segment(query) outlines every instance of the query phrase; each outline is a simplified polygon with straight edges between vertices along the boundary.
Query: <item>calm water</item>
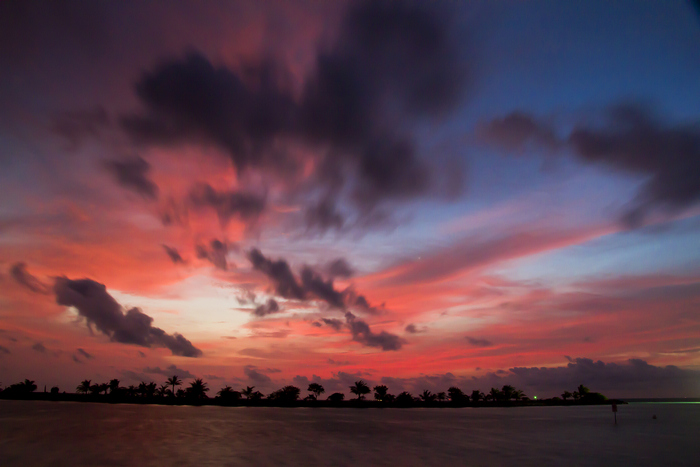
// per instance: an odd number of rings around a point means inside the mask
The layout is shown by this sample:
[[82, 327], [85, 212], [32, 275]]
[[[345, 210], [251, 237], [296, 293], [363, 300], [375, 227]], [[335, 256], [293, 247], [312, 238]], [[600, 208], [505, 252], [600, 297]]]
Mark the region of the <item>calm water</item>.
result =
[[0, 401], [0, 466], [67, 465], [74, 466], [93, 465], [197, 466], [202, 465], [391, 465], [395, 467], [417, 465], [521, 466], [536, 465], [596, 466], [600, 465], [641, 466], [700, 465], [700, 404], [632, 404], [619, 407], [618, 425], [614, 426], [610, 407], [545, 407], [461, 409], [312, 409], [181, 407], [9, 401]]

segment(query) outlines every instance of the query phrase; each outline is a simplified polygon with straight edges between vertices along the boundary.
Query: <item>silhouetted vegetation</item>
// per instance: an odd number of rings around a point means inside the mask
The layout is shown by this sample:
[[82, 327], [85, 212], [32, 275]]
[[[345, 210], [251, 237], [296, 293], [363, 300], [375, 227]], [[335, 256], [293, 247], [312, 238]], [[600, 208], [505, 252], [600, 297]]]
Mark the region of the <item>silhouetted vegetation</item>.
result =
[[34, 381], [26, 379], [24, 381], [12, 385], [4, 389], [1, 394], [9, 398], [26, 396], [31, 394], [38, 388]]
[[249, 386], [247, 387], [241, 391], [243, 396], [247, 399], [251, 399], [252, 394], [253, 396], [255, 386]]
[[167, 379], [166, 384], [170, 386], [172, 386], [172, 394], [170, 395], [175, 395], [176, 393], [175, 387], [181, 385], [182, 381], [176, 376], [178, 375], [174, 375], [173, 377]]
[[300, 393], [300, 389], [294, 386], [289, 385], [282, 388], [270, 394], [267, 399], [272, 401], [276, 401], [284, 404], [288, 404], [297, 401]]
[[415, 401], [413, 397], [409, 392], [405, 391], [399, 394], [395, 399], [395, 403], [400, 406], [408, 406], [412, 405]]
[[206, 383], [200, 378], [196, 378], [193, 382], [190, 383], [190, 387], [186, 389], [187, 397], [191, 399], [198, 400], [209, 398], [206, 394], [209, 390]]
[[384, 401], [387, 397], [388, 393], [388, 387], [384, 385], [378, 385], [373, 388], [374, 392], [374, 399], [380, 402]]
[[365, 395], [370, 392], [370, 387], [362, 380], [360, 380], [355, 382], [354, 386], [350, 386], [350, 392], [356, 395], [358, 400], [363, 400]]
[[314, 400], [318, 400], [318, 398], [321, 394], [325, 392], [325, 390], [322, 385], [321, 385], [317, 383], [312, 383], [308, 385], [308, 390], [311, 394], [312, 399]]
[[231, 402], [240, 400], [242, 396], [241, 392], [235, 391], [232, 387], [227, 385], [221, 389], [218, 393], [218, 398], [223, 402]]
[[[300, 401], [300, 388], [289, 385], [272, 392], [267, 397], [253, 386], [247, 386], [239, 391], [228, 385], [221, 388], [213, 399], [208, 396], [210, 389], [202, 378], [194, 378], [185, 389], [176, 389], [184, 383], [178, 376], [174, 375], [159, 385], [155, 382], [142, 381], [137, 385], [121, 386], [119, 379], [113, 379], [106, 383], [94, 383], [90, 380], [84, 380], [76, 388], [75, 393], [61, 393], [58, 387], [52, 387], [50, 391], [36, 392], [37, 386], [35, 382], [27, 379], [0, 390], [0, 399], [40, 399], [120, 403], [118, 402], [143, 403], [243, 406], [308, 406], [389, 407], [472, 407], [542, 405], [582, 405], [611, 403], [605, 396], [581, 384], [573, 392], [565, 391], [558, 397], [547, 399], [531, 399], [521, 390], [509, 385], [491, 389], [485, 394], [476, 388], [469, 394], [454, 385], [445, 392], [434, 393], [426, 389], [415, 398], [410, 392], [404, 391], [395, 396], [389, 393], [387, 385], [378, 385], [371, 389], [363, 380], [356, 381], [348, 390], [357, 397], [348, 401], [342, 392], [334, 392], [324, 400], [320, 400], [320, 396], [325, 393], [325, 389], [320, 383], [309, 383], [307, 390], [310, 394]], [[374, 400], [368, 402], [364, 396], [374, 391]]]
[[469, 400], [468, 396], [460, 389], [458, 387], [452, 386], [447, 391], [450, 402], [454, 404], [462, 404]]

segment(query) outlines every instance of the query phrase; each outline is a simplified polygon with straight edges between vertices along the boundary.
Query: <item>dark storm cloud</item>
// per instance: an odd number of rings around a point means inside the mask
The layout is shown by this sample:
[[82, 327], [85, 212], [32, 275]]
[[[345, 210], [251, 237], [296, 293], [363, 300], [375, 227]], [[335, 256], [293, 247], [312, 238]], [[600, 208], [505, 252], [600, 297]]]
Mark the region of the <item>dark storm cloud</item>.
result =
[[322, 318], [321, 321], [327, 325], [331, 327], [337, 331], [339, 331], [343, 328], [344, 324], [342, 320], [334, 318]]
[[211, 262], [216, 268], [226, 271], [228, 268], [229, 263], [227, 261], [226, 256], [228, 252], [228, 245], [225, 243], [217, 239], [211, 240], [209, 249], [202, 245], [196, 245], [195, 249], [197, 258], [201, 259], [205, 259]]
[[570, 143], [580, 157], [589, 162], [605, 164], [615, 168], [652, 177], [643, 187], [636, 200], [637, 206], [628, 215], [627, 220], [632, 224], [638, 223], [652, 208], [682, 209], [700, 200], [700, 149], [700, 124], [668, 126], [649, 110], [640, 106], [617, 106], [609, 111], [609, 125], [602, 129], [588, 128], [581, 126], [574, 129], [569, 138]]
[[170, 335], [161, 329], [152, 326], [153, 319], [136, 308], [131, 308], [125, 312], [122, 306], [108, 293], [104, 285], [88, 279], [73, 280], [63, 277], [58, 277], [55, 282], [54, 290], [58, 304], [76, 308], [80, 316], [86, 319], [88, 325], [91, 330], [93, 325], [101, 332], [109, 337], [111, 341], [148, 347], [154, 346], [167, 348], [175, 355], [190, 357], [198, 357], [203, 353], [183, 336], [177, 333]]
[[[344, 292], [346, 298], [346, 302], [353, 305], [357, 308], [367, 313], [372, 314], [376, 314], [381, 311], [376, 307], [370, 306], [365, 296], [356, 294], [353, 290], [348, 290]], [[383, 303], [380, 307], [384, 307]]]
[[106, 111], [103, 107], [99, 106], [92, 109], [62, 112], [55, 116], [51, 125], [52, 131], [66, 140], [72, 148], [77, 148], [82, 142], [88, 138], [99, 138], [106, 127], [110, 126], [110, 118]]
[[558, 139], [552, 126], [525, 114], [517, 112], [506, 117], [489, 122], [483, 126], [482, 133], [488, 140], [509, 150], [520, 149], [527, 143], [537, 143], [551, 149], [566, 147], [584, 162], [603, 165], [613, 169], [648, 178], [624, 218], [625, 222], [632, 227], [641, 224], [649, 213], [658, 209], [674, 212], [684, 209], [700, 201], [700, 141], [700, 124], [668, 124], [646, 107], [636, 104], [625, 104], [610, 107], [603, 116], [601, 125], [577, 124], [567, 137]]
[[322, 300], [333, 308], [344, 309], [348, 306], [353, 306], [369, 313], [378, 312], [375, 308], [371, 307], [364, 296], [355, 294], [351, 289], [340, 291], [336, 289], [332, 278], [324, 280], [319, 273], [307, 266], [302, 268], [299, 281], [295, 276], [286, 260], [280, 259], [274, 261], [266, 257], [257, 249], [252, 249], [248, 254], [248, 258], [255, 269], [265, 274], [274, 284], [276, 293], [282, 297], [303, 300], [314, 297]]
[[477, 389], [486, 392], [492, 387], [500, 388], [507, 383], [523, 390], [530, 397], [537, 395], [541, 397], [559, 396], [565, 390], [573, 391], [578, 385], [583, 384], [593, 391], [601, 392], [609, 397], [669, 397], [675, 394], [681, 394], [685, 397], [694, 397], [694, 389], [700, 382], [700, 372], [693, 370], [686, 370], [673, 366], [655, 366], [638, 359], [631, 359], [622, 363], [607, 363], [584, 358], [570, 359], [566, 366], [549, 368], [545, 367], [517, 367], [472, 377], [457, 376], [451, 373], [428, 375], [424, 375], [414, 378], [401, 378], [383, 377], [380, 382], [387, 385], [393, 394], [405, 390], [417, 393], [426, 389], [435, 393], [444, 391], [453, 385], [467, 392]]
[[181, 378], [189, 379], [191, 378], [195, 378], [195, 375], [188, 371], [177, 367], [176, 365], [171, 365], [162, 369], [157, 366], [152, 368], [150, 367], [143, 368], [143, 372], [147, 374], [157, 374], [169, 377], [175, 375]]
[[[427, 120], [441, 118], [460, 104], [468, 80], [463, 58], [452, 32], [449, 12], [436, 3], [375, 2], [353, 2], [342, 19], [336, 39], [318, 50], [313, 71], [305, 78], [300, 96], [294, 96], [284, 66], [267, 59], [234, 70], [211, 62], [201, 54], [194, 51], [185, 57], [165, 60], [139, 78], [134, 87], [144, 110], [122, 118], [123, 127], [138, 141], [156, 144], [192, 143], [216, 145], [226, 150], [239, 173], [251, 168], [265, 169], [292, 178], [299, 164], [290, 154], [273, 146], [280, 141], [297, 141], [323, 150], [312, 178], [328, 193], [337, 193], [345, 185], [359, 217], [368, 216], [381, 202], [408, 200], [441, 188], [435, 166], [418, 157], [412, 135], [413, 127]], [[309, 226], [321, 230], [344, 228], [345, 218], [337, 209], [335, 196], [325, 196], [323, 201], [306, 209], [306, 220]]]
[[11, 354], [11, 351], [5, 347], [4, 346], [0, 346], [0, 354], [5, 354], [7, 355]]
[[199, 53], [191, 53], [182, 60], [164, 61], [151, 72], [144, 73], [135, 86], [137, 95], [147, 109], [146, 115], [125, 117], [123, 123], [126, 129], [139, 140], [166, 143], [186, 140], [212, 142], [226, 149], [236, 167], [241, 171], [250, 166], [258, 166], [280, 162], [268, 156], [269, 152], [264, 150], [277, 135], [288, 130], [295, 105], [288, 90], [282, 84], [283, 78], [275, 65], [268, 61], [256, 67], [250, 67], [239, 74], [225, 67], [217, 67]]
[[347, 324], [352, 334], [354, 340], [366, 346], [373, 347], [381, 347], [383, 351], [400, 350], [404, 342], [399, 336], [383, 331], [377, 334], [371, 331], [370, 327], [365, 321], [358, 319], [351, 313], [347, 311], [346, 316]]
[[474, 338], [475, 337], [465, 336], [465, 338], [470, 345], [478, 347], [488, 347], [492, 345], [492, 342], [486, 339]]
[[251, 382], [258, 384], [265, 384], [271, 382], [271, 378], [256, 369], [256, 366], [248, 365], [243, 368], [245, 374]]
[[233, 191], [219, 192], [205, 182], [194, 186], [190, 193], [190, 200], [195, 207], [209, 207], [214, 209], [221, 223], [225, 226], [232, 218], [236, 217], [245, 222], [255, 221], [261, 214], [265, 208], [266, 202], [264, 197], [253, 194], [240, 191]]
[[700, 372], [693, 370], [686, 370], [673, 366], [654, 366], [641, 359], [630, 359], [624, 363], [607, 363], [584, 358], [569, 359], [567, 366], [552, 368], [530, 368], [516, 367], [509, 370], [519, 384], [542, 390], [546, 388], [573, 388], [582, 383], [594, 390], [600, 391], [612, 396], [629, 394], [650, 397], [663, 397], [670, 394], [691, 394], [700, 382]]
[[263, 255], [259, 250], [254, 248], [248, 254], [248, 258], [255, 269], [265, 274], [274, 283], [276, 293], [285, 298], [290, 298], [302, 300], [305, 298], [305, 292], [296, 279], [289, 265], [285, 260], [281, 259], [273, 261]]
[[344, 308], [344, 294], [335, 289], [332, 279], [324, 281], [321, 276], [308, 267], [304, 267], [301, 272], [301, 283], [304, 290], [309, 293], [323, 300], [333, 307], [340, 308]]
[[[367, 302], [363, 296], [354, 294], [351, 290], [344, 292], [337, 291], [334, 287], [332, 279], [325, 280], [317, 273], [308, 267], [303, 267], [301, 275], [301, 284], [295, 277], [288, 263], [282, 259], [273, 261], [265, 257], [258, 249], [253, 249], [247, 255], [254, 268], [262, 272], [270, 278], [275, 286], [276, 293], [286, 298], [305, 300], [310, 296], [318, 298], [324, 301], [334, 308], [345, 309], [347, 305], [358, 305], [365, 311], [375, 311]], [[350, 331], [354, 340], [370, 347], [380, 347], [384, 350], [400, 350], [404, 340], [397, 336], [383, 331], [377, 334], [371, 331], [370, 327], [365, 321], [358, 319], [351, 312], [346, 312], [345, 316], [346, 320], [345, 324]], [[320, 320], [337, 330], [341, 329], [343, 325], [341, 320], [324, 318]]]
[[151, 167], [149, 163], [138, 155], [129, 159], [108, 161], [105, 165], [108, 171], [114, 176], [117, 183], [123, 187], [133, 191], [147, 199], [156, 199], [158, 196], [158, 186], [148, 177]]
[[412, 323], [410, 323], [405, 327], [405, 331], [411, 334], [415, 334], [428, 332], [427, 331], [427, 327], [423, 326], [425, 327], [419, 328], [416, 324]]
[[162, 246], [169, 257], [172, 261], [173, 263], [178, 264], [184, 264], [184, 260], [177, 250], [177, 249], [168, 246], [164, 244]]
[[263, 317], [267, 315], [277, 313], [281, 311], [281, 310], [276, 300], [269, 298], [265, 304], [260, 305], [253, 310], [253, 314], [259, 317]]
[[330, 277], [335, 277], [348, 278], [354, 275], [354, 271], [345, 258], [337, 258], [328, 264], [326, 268]]
[[[329, 48], [320, 50], [316, 62], [316, 71], [305, 84], [301, 112], [304, 135], [311, 141], [332, 144], [333, 148], [324, 162], [325, 171], [318, 175], [336, 185], [338, 175], [350, 164], [357, 179], [353, 199], [362, 209], [370, 209], [383, 199], [406, 199], [427, 193], [431, 178], [431, 167], [416, 156], [414, 145], [405, 128], [419, 120], [444, 114], [458, 104], [464, 89], [466, 74], [449, 31], [450, 22], [444, 11], [421, 4], [380, 1], [353, 3], [342, 20], [337, 41]], [[399, 122], [387, 127], [389, 119]]]
[[42, 344], [43, 343], [37, 342], [31, 348], [36, 351], [40, 353], [45, 353], [47, 352], [47, 348]]
[[568, 365], [560, 367], [518, 367], [492, 372], [476, 377], [458, 377], [450, 373], [424, 376], [416, 378], [383, 378], [382, 383], [387, 384], [393, 392], [405, 389], [416, 392], [428, 389], [434, 392], [443, 391], [448, 387], [454, 385], [467, 392], [476, 389], [487, 391], [491, 387], [500, 387], [505, 384], [510, 384], [525, 391], [528, 396], [556, 396], [567, 390], [571, 391], [581, 384], [610, 397], [668, 397], [674, 394], [681, 394], [687, 397], [692, 397], [694, 388], [700, 383], [700, 372], [693, 370], [686, 370], [673, 366], [654, 366], [641, 359], [633, 359], [620, 363], [607, 363], [584, 358], [568, 358]]
[[13, 264], [9, 272], [11, 277], [17, 282], [31, 291], [37, 293], [46, 294], [50, 294], [50, 287], [28, 272], [27, 269], [26, 263], [21, 262]]
[[95, 357], [83, 349], [82, 348], [78, 348], [77, 351], [79, 353], [83, 356], [88, 359], [91, 359]]

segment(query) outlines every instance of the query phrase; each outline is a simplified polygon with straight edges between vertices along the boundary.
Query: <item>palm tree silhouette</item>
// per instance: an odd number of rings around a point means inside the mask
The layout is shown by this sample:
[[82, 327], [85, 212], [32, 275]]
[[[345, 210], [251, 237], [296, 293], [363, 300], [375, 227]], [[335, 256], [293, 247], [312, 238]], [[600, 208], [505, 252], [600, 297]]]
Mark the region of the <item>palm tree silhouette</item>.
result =
[[168, 395], [171, 392], [167, 383], [163, 383], [156, 391], [156, 395], [160, 397], [164, 397]]
[[420, 399], [424, 402], [430, 402], [434, 401], [436, 396], [433, 394], [428, 390], [424, 390], [423, 393], [419, 394]]
[[501, 394], [502, 398], [506, 401], [508, 401], [513, 398], [513, 393], [515, 390], [514, 386], [509, 385], [505, 385], [502, 387]]
[[172, 395], [175, 395], [175, 387], [181, 385], [182, 381], [176, 376], [178, 375], [174, 375], [173, 377], [167, 379], [165, 384], [172, 386]]
[[436, 394], [436, 399], [441, 402], [446, 400], [447, 397], [445, 392], [440, 392]]
[[206, 392], [210, 391], [206, 384], [201, 378], [197, 378], [192, 382], [191, 381], [190, 386], [187, 390], [190, 396], [196, 399], [202, 399], [207, 398]]
[[4, 390], [0, 390], [1, 392], [10, 396], [25, 396], [33, 392], [38, 388], [34, 381], [26, 379], [24, 381], [14, 384], [4, 388]]
[[500, 400], [502, 397], [502, 392], [496, 388], [492, 387], [489, 393], [486, 397], [495, 402], [496, 401]]
[[355, 382], [354, 386], [350, 386], [350, 392], [358, 396], [357, 399], [359, 400], [363, 400], [365, 395], [370, 392], [370, 387], [362, 380], [360, 380]]
[[91, 384], [91, 380], [85, 380], [80, 383], [76, 389], [78, 393], [86, 394], [89, 392]]
[[478, 390], [473, 390], [470, 397], [473, 402], [478, 402], [485, 399], [485, 397], [484, 393]]
[[241, 393], [232, 389], [232, 387], [227, 385], [228, 386], [222, 387], [218, 393], [217, 393], [220, 398], [227, 401], [232, 400], [237, 400], [241, 398]]
[[288, 385], [275, 391], [268, 396], [268, 400], [275, 400], [284, 403], [288, 403], [296, 401], [299, 397], [300, 389], [292, 385]]
[[29, 393], [34, 392], [37, 388], [37, 386], [34, 381], [26, 379], [25, 378], [24, 382], [20, 383], [23, 387], [24, 390]]
[[255, 386], [247, 386], [246, 388], [241, 391], [242, 395], [246, 397], [246, 399], [251, 399], [251, 397], [254, 393], [254, 390]]
[[321, 385], [317, 383], [310, 383], [308, 387], [308, 391], [314, 394], [314, 400], [317, 400], [320, 395], [325, 392], [325, 390], [322, 385]]

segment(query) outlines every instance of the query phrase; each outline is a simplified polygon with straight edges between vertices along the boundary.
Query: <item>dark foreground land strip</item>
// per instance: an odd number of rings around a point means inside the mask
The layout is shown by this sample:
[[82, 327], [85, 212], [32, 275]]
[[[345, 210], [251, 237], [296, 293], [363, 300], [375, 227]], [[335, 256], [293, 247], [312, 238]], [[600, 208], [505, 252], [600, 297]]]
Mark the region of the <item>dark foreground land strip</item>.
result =
[[113, 397], [109, 395], [88, 395], [69, 393], [54, 394], [40, 392], [18, 397], [6, 396], [0, 393], [0, 400], [26, 400], [103, 403], [116, 404], [147, 404], [181, 406], [185, 405], [192, 406], [252, 407], [274, 407], [339, 408], [454, 408], [521, 407], [572, 406], [607, 405], [628, 403], [621, 400], [610, 400], [590, 402], [554, 400], [550, 399], [522, 401], [470, 402], [435, 401], [431, 402], [416, 401], [409, 403], [385, 402], [355, 399], [339, 402], [334, 402], [325, 400], [315, 401], [307, 401], [299, 400], [295, 401], [249, 400], [223, 400], [219, 397], [195, 400], [187, 398], [161, 397]]

